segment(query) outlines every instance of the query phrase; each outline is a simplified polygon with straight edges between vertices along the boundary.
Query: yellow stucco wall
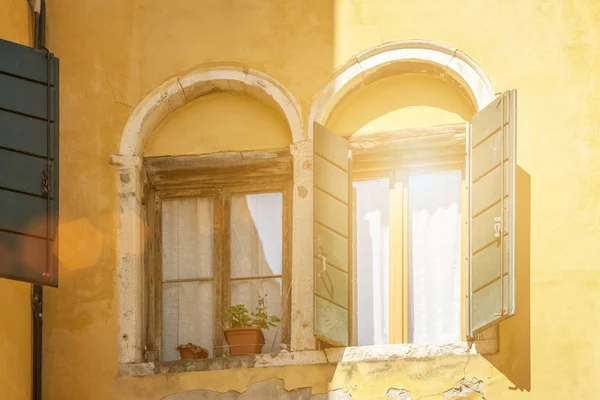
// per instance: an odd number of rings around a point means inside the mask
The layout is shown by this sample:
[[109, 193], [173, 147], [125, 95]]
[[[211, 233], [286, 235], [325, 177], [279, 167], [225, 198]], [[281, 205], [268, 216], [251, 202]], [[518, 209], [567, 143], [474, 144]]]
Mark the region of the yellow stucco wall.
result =
[[[45, 310], [44, 396], [49, 400], [84, 399], [157, 399], [178, 391], [203, 388], [225, 391], [231, 388], [243, 391], [248, 383], [276, 376], [284, 379], [287, 388], [311, 386], [318, 392], [334, 386], [349, 389], [355, 398], [381, 398], [391, 385], [422, 395], [441, 393], [463, 376], [466, 359], [461, 357], [435, 361], [360, 364], [355, 367], [295, 367], [255, 370], [181, 374], [140, 378], [117, 378], [117, 302], [116, 249], [117, 215], [116, 170], [108, 164], [109, 155], [118, 152], [120, 136], [133, 107], [152, 89], [172, 76], [206, 62], [236, 61], [274, 76], [296, 96], [306, 116], [311, 99], [335, 68], [357, 53], [387, 41], [411, 38], [436, 40], [456, 46], [480, 64], [498, 92], [516, 87], [519, 91], [518, 148], [519, 175], [523, 198], [522, 235], [519, 254], [518, 315], [501, 325], [500, 354], [489, 359], [471, 357], [465, 376], [482, 378], [487, 399], [595, 399], [600, 389], [599, 343], [595, 334], [600, 330], [600, 274], [597, 263], [600, 234], [600, 143], [598, 110], [600, 106], [599, 30], [600, 3], [591, 0], [531, 1], [437, 1], [349, 0], [188, 2], [184, 1], [65, 0], [49, 2], [48, 46], [61, 60], [61, 288], [47, 291]], [[26, 301], [28, 290], [15, 286], [16, 297]], [[23, 317], [23, 335], [29, 340], [28, 318]], [[261, 130], [249, 125], [247, 134], [259, 137]], [[463, 107], [452, 112], [464, 118]]]
[[248, 96], [223, 93], [204, 96], [180, 108], [165, 118], [148, 139], [144, 151], [144, 156], [156, 156], [202, 154], [229, 151], [272, 149], [288, 147], [292, 141], [291, 134], [285, 120], [273, 109]]
[[474, 112], [473, 108], [463, 96], [447, 84], [428, 75], [403, 74], [389, 76], [362, 87], [345, 98], [339, 106], [335, 109], [327, 122], [327, 127], [334, 132], [344, 136], [360, 133], [370, 133], [382, 131], [398, 130], [416, 127], [462, 123], [470, 119]]
[[[24, 283], [0, 279], [0, 341], [0, 398], [20, 400], [29, 399], [31, 394], [31, 312], [30, 297], [31, 285]], [[0, 0], [0, 38], [26, 45], [32, 45], [30, 29], [29, 9], [27, 3], [19, 0]]]

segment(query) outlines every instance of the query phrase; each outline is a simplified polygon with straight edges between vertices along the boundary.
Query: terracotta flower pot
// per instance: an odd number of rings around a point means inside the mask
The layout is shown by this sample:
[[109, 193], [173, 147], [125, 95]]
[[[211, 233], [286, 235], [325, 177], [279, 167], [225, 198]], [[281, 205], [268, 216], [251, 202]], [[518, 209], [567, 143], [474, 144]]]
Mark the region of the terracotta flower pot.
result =
[[230, 355], [239, 355], [260, 354], [265, 341], [261, 328], [257, 327], [245, 327], [243, 328], [233, 328], [225, 329], [224, 334], [229, 347]]
[[181, 349], [183, 350], [179, 350], [180, 356], [181, 359], [184, 360], [191, 359], [195, 359], [194, 352], [190, 349]]
[[194, 345], [190, 343], [178, 346], [177, 349], [180, 353], [180, 357], [182, 360], [195, 359], [201, 359], [208, 358], [208, 350], [200, 346]]

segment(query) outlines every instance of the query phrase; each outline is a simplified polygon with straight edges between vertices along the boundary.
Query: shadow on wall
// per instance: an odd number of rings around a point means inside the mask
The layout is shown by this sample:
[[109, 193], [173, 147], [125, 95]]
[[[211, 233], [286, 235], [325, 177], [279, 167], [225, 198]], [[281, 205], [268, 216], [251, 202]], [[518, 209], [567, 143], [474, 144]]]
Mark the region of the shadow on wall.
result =
[[512, 390], [531, 391], [531, 326], [530, 287], [531, 283], [530, 274], [530, 208], [531, 178], [525, 170], [517, 166], [516, 233], [516, 315], [500, 324], [499, 341], [499, 353], [491, 356], [486, 356], [487, 360], [504, 375], [514, 386], [508, 388]]

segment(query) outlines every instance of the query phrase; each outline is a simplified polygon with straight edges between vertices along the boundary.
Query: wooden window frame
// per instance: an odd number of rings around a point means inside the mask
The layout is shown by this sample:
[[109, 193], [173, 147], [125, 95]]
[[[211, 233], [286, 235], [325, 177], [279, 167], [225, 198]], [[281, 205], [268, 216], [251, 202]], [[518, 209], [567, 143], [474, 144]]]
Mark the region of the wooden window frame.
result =
[[145, 315], [146, 325], [146, 360], [160, 362], [162, 358], [162, 205], [163, 199], [199, 197], [213, 198], [213, 238], [213, 278], [184, 279], [179, 281], [213, 281], [214, 321], [213, 353], [215, 358], [227, 355], [224, 337], [224, 315], [230, 304], [230, 280], [255, 279], [259, 277], [230, 278], [230, 217], [231, 195], [239, 194], [282, 193], [283, 218], [282, 225], [282, 295], [281, 342], [289, 344], [291, 337], [291, 275], [292, 217], [292, 159], [287, 149], [268, 151], [219, 153], [200, 156], [153, 157], [144, 159], [144, 191], [145, 221], [144, 260], [146, 287]]
[[[466, 124], [457, 124], [420, 128], [416, 128], [399, 131], [357, 135], [350, 138], [350, 146], [353, 152], [353, 182], [389, 178], [390, 190], [390, 243], [389, 312], [390, 330], [389, 340], [390, 344], [408, 343], [408, 181], [409, 174], [439, 171], [460, 170], [462, 179], [461, 224], [461, 299], [465, 299], [466, 293], [466, 233], [465, 226], [466, 200], [465, 193], [466, 173], [465, 150]], [[465, 326], [466, 304], [462, 300], [461, 305], [461, 341], [467, 341]], [[357, 297], [354, 290], [352, 294], [353, 302]], [[358, 267], [353, 265], [354, 271]]]

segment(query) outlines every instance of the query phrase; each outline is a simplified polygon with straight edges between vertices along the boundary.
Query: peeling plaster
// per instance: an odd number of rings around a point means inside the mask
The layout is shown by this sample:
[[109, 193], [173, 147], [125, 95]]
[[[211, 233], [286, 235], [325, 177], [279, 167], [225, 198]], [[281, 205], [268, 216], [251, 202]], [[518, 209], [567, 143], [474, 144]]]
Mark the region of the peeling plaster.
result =
[[298, 186], [297, 190], [298, 192], [298, 196], [302, 197], [300, 198], [305, 198], [308, 194], [308, 190], [303, 186]]
[[459, 381], [459, 388], [453, 388], [443, 393], [444, 397], [444, 400], [465, 399], [473, 400], [478, 399], [485, 399], [483, 392], [483, 382], [475, 377], [470, 381], [468, 381], [464, 378]]

